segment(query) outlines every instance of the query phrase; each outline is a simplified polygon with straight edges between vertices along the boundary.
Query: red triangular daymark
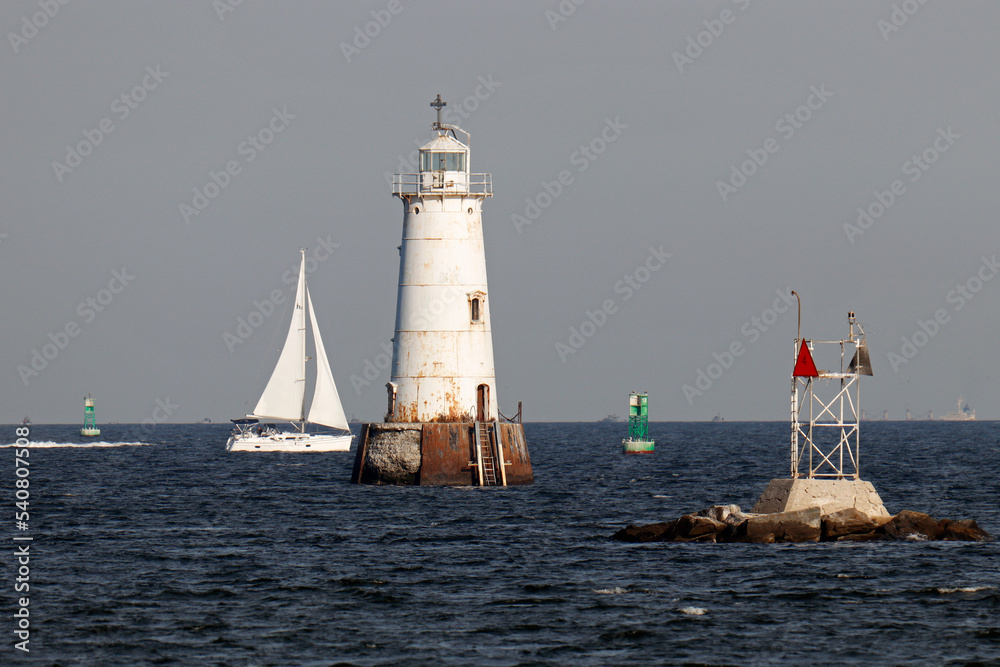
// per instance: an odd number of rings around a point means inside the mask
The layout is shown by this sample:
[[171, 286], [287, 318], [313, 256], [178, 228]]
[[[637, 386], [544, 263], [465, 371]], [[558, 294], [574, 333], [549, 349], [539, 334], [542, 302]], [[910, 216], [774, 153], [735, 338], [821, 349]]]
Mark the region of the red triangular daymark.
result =
[[817, 369], [805, 340], [803, 340], [800, 350], [793, 372], [793, 376], [806, 377], [819, 377]]

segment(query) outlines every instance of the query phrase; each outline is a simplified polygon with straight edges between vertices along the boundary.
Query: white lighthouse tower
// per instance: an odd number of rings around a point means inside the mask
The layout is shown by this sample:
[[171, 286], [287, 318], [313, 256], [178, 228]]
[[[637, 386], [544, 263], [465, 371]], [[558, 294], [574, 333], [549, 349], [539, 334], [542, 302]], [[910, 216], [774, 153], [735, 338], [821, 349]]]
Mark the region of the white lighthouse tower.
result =
[[442, 124], [440, 120], [441, 96], [432, 104], [438, 110], [437, 135], [419, 150], [419, 174], [396, 174], [392, 193], [401, 199], [404, 212], [392, 371], [387, 422], [492, 421], [497, 415], [497, 407], [485, 255], [481, 216], [483, 200], [492, 196], [491, 174], [470, 174], [469, 146], [455, 138], [460, 129]]
[[521, 422], [501, 419], [498, 409], [482, 219], [482, 203], [493, 194], [491, 174], [470, 172], [470, 135], [460, 128], [442, 123], [441, 110], [446, 104], [439, 96], [431, 105], [437, 112], [434, 138], [419, 150], [419, 173], [394, 175], [392, 194], [403, 202], [403, 224], [392, 367], [385, 423], [367, 425], [360, 439], [354, 477], [356, 482], [430, 484], [513, 484], [533, 481]]

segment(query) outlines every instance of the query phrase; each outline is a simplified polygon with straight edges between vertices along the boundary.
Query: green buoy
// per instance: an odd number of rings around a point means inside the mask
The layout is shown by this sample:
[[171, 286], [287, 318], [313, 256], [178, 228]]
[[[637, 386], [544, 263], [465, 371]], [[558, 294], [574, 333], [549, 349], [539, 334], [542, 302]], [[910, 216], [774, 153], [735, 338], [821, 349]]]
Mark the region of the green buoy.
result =
[[96, 427], [95, 402], [89, 395], [85, 399], [85, 407], [84, 424], [80, 432], [81, 436], [91, 437], [100, 435], [100, 429]]
[[623, 453], [639, 453], [654, 452], [655, 442], [649, 438], [648, 429], [648, 394], [632, 392], [629, 399], [629, 433], [627, 438], [622, 441]]

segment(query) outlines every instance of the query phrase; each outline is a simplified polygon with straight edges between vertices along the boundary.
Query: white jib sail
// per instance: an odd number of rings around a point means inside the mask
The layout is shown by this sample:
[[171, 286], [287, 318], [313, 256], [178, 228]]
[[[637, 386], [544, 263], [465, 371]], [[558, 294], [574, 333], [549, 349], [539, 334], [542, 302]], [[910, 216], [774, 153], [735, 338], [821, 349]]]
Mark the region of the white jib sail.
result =
[[316, 367], [316, 385], [307, 421], [339, 429], [349, 430], [349, 426], [334, 380], [329, 364], [316, 318], [311, 297], [307, 287], [306, 292], [306, 298], [315, 347]]
[[293, 312], [289, 330], [279, 358], [271, 377], [253, 412], [255, 417], [287, 420], [300, 420], [304, 418], [305, 369], [305, 263], [303, 254]]

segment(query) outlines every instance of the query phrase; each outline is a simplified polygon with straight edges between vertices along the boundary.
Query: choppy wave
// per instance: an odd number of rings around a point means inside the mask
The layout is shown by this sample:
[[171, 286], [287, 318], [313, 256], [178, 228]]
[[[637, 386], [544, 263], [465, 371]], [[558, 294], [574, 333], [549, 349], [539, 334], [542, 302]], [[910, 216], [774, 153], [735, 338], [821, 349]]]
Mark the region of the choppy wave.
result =
[[972, 587], [962, 587], [950, 588], [940, 587], [933, 589], [938, 593], [944, 595], [959, 593], [972, 593], [994, 589], [997, 587], [991, 586], [976, 586]]
[[[27, 446], [30, 448], [101, 448], [116, 447], [139, 446], [152, 446], [154, 443], [136, 442], [108, 442], [104, 441], [90, 442], [65, 442], [43, 441], [33, 441]], [[0, 447], [15, 447], [17, 443], [2, 444]]]
[[708, 610], [704, 608], [699, 607], [687, 606], [689, 607], [684, 607], [678, 610], [682, 614], [694, 616], [699, 616], [707, 614]]

